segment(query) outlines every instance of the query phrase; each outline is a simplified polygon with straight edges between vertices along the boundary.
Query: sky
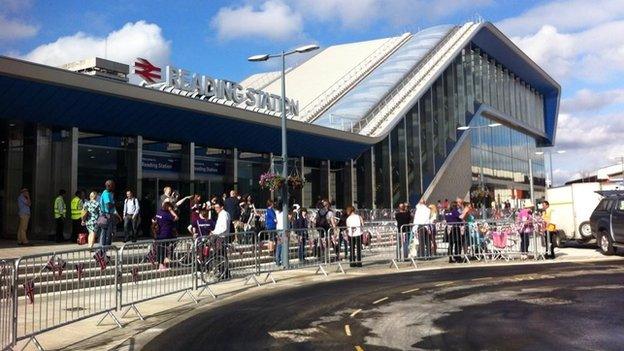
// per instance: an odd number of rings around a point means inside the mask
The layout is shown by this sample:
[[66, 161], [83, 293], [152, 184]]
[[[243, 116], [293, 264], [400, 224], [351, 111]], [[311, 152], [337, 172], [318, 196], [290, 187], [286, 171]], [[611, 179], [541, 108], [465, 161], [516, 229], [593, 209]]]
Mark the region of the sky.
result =
[[[130, 64], [140, 55], [159, 65], [170, 64], [215, 77], [239, 81], [254, 73], [276, 69], [274, 62], [252, 63], [245, 59], [254, 54], [273, 53], [311, 43], [324, 47], [339, 44], [393, 36], [439, 24], [461, 24], [480, 17], [495, 24], [563, 87], [555, 148], [566, 152], [553, 155], [553, 170], [556, 185], [573, 177], [616, 162], [612, 157], [624, 154], [624, 0], [562, 0], [558, 1], [466, 0], [251, 0], [226, 1], [216, 0], [194, 1], [68, 1], [0, 0], [0, 54], [52, 65], [57, 65], [93, 56], [99, 56]], [[290, 65], [307, 58], [302, 55], [294, 55]]]

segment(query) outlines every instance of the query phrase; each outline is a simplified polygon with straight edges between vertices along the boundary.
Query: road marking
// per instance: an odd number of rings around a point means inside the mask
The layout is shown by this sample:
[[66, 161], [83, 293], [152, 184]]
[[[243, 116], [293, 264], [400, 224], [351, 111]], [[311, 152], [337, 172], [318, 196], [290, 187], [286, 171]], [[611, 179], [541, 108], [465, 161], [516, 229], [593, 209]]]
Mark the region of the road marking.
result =
[[444, 282], [436, 284], [435, 286], [438, 287], [449, 285], [455, 283], [451, 281], [452, 282]]
[[320, 332], [319, 328], [308, 328], [304, 329], [299, 329], [278, 331], [268, 332], [269, 335], [276, 339], [288, 339], [292, 342], [299, 343], [306, 342], [312, 339], [312, 335]]
[[350, 317], [352, 318], [356, 316], [356, 315], [362, 311], [362, 309], [358, 309], [356, 310], [352, 313], [351, 313]]
[[373, 302], [372, 304], [374, 305], [384, 301], [389, 299], [387, 298], [389, 297], [385, 297], [383, 298], [382, 298]]
[[403, 291], [402, 294], [406, 294], [417, 291], [420, 289], [418, 288], [413, 288], [415, 289], [406, 290], [408, 291]]
[[357, 345], [356, 344], [355, 349], [357, 351], [364, 351], [364, 350], [361, 346]]
[[345, 324], [344, 329], [345, 329], [345, 333], [347, 336], [351, 336], [352, 335], [351, 333], [350, 326], [347, 324]]

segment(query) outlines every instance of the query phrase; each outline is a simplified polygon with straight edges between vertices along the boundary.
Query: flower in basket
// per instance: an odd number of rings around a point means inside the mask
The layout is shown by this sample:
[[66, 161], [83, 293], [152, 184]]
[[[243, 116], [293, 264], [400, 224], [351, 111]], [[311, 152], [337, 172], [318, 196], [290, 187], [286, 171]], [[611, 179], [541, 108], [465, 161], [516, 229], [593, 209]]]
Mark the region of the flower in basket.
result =
[[288, 177], [287, 182], [289, 187], [295, 189], [302, 189], [304, 186], [306, 182], [305, 178], [302, 177], [298, 175], [292, 175]]
[[283, 177], [275, 173], [271, 172], [267, 172], [262, 174], [261, 174], [259, 182], [260, 187], [264, 189], [276, 190], [280, 189], [285, 181]]

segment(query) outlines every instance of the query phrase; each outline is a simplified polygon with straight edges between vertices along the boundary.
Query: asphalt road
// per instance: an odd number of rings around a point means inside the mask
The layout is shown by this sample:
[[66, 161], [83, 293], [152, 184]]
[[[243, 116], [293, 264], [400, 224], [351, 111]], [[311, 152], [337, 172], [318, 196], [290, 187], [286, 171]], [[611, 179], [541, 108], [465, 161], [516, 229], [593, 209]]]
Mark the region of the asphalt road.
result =
[[483, 267], [410, 272], [337, 281], [263, 294], [234, 302], [191, 317], [157, 336], [142, 349], [147, 350], [404, 350], [412, 349], [471, 350], [622, 350], [624, 345], [624, 267], [620, 261], [605, 262]]

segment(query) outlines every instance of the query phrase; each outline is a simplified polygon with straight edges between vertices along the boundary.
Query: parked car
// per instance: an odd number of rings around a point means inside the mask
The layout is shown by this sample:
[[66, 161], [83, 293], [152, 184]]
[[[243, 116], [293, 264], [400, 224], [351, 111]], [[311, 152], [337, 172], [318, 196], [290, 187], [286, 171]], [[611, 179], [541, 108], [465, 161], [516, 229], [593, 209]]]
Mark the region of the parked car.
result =
[[612, 255], [619, 249], [624, 250], [624, 190], [612, 190], [610, 191], [600, 191], [596, 192], [604, 197], [597, 206], [590, 217], [590, 224], [592, 229], [596, 235], [597, 243], [602, 253], [606, 255]]

